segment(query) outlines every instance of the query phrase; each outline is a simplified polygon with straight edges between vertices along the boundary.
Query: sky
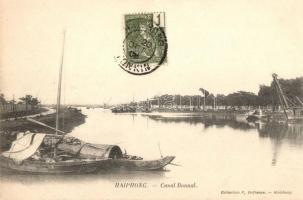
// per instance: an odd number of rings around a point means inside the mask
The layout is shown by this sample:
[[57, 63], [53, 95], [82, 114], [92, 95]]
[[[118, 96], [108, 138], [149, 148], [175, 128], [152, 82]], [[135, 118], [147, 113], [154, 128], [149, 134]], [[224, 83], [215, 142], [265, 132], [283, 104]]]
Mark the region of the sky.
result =
[[[116, 0], [104, 1], [55, 0], [51, 1], [37, 0], [0, 0], [0, 89], [7, 99], [18, 98], [28, 93], [38, 97], [43, 103], [56, 103], [58, 75], [62, 50], [63, 29], [66, 33], [62, 91], [63, 103], [74, 104], [120, 103], [134, 100], [142, 100], [155, 95], [169, 94], [195, 95], [200, 94], [198, 89], [202, 87], [216, 94], [225, 94], [243, 90], [257, 93], [260, 84], [270, 84], [272, 79], [271, 74], [276, 73], [282, 78], [295, 78], [303, 75], [303, 1], [297, 0], [267, 0], [263, 1], [251, 0], [241, 0], [227, 1], [219, 0], [183, 1], [120, 1]], [[124, 25], [124, 14], [159, 12], [165, 12], [166, 22], [166, 33], [168, 44], [167, 63], [163, 64], [155, 71], [147, 75], [141, 76], [131, 75], [120, 68], [114, 57], [123, 55]]]

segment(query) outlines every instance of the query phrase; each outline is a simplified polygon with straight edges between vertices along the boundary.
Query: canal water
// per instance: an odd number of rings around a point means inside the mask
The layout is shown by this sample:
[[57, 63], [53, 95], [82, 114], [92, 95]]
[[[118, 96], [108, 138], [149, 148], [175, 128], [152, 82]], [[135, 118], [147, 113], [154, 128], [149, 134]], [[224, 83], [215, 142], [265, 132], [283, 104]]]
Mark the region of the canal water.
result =
[[[128, 154], [141, 156], [145, 159], [155, 159], [169, 155], [175, 155], [174, 165], [168, 165], [164, 171], [148, 172], [103, 172], [96, 174], [54, 176], [2, 174], [1, 181], [0, 194], [11, 194], [10, 199], [29, 195], [33, 199], [143, 199], [269, 199], [300, 199], [303, 195], [303, 124], [289, 124], [273, 122], [265, 124], [248, 123], [243, 115], [206, 114], [166, 113], [155, 113], [113, 114], [108, 110], [98, 109], [88, 109], [82, 108], [82, 112], [87, 115], [86, 123], [75, 128], [70, 134], [91, 143], [116, 144], [120, 146], [122, 150], [126, 150]], [[116, 187], [117, 183], [134, 183], [137, 187], [130, 188]]]

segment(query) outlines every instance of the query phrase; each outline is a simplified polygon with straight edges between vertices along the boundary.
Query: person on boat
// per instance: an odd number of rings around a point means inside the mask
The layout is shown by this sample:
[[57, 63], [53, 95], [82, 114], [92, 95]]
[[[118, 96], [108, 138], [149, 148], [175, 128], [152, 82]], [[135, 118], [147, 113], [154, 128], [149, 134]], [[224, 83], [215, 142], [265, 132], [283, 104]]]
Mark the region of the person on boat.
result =
[[123, 158], [129, 159], [130, 157], [131, 156], [127, 155], [127, 152], [125, 148], [124, 151]]

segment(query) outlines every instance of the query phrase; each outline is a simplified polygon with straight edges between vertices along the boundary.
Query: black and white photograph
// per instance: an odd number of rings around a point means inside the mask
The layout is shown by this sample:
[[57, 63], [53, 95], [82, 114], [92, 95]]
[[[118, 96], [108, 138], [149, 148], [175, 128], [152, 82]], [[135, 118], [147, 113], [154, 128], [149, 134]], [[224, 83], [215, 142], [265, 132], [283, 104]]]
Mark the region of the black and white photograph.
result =
[[0, 0], [0, 200], [7, 200], [152, 200], [197, 200], [224, 200], [239, 199], [266, 200], [270, 199], [293, 200], [303, 199], [303, 9], [303, 2], [299, 0], [251, 0], [236, 0], [232, 1], [214, 0], [167, 1], [151, 0], [111, 0]]

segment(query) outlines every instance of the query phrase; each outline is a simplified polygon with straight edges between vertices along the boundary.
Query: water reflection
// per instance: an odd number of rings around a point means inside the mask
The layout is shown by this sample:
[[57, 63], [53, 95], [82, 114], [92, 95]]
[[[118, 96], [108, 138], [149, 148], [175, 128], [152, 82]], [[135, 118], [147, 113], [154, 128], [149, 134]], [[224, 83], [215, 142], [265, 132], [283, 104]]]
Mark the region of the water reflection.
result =
[[299, 123], [300, 124], [277, 123], [279, 122], [271, 122], [269, 123], [261, 123], [257, 124], [257, 128], [259, 135], [259, 137], [264, 138], [270, 138], [272, 142], [273, 149], [273, 153], [272, 164], [274, 167], [277, 163], [277, 160], [282, 147], [283, 143], [286, 142], [292, 146], [299, 147], [301, 147], [303, 143], [303, 125]]
[[208, 114], [204, 115], [173, 115], [169, 116], [161, 115], [143, 115], [151, 119], [158, 122], [169, 123], [187, 123], [191, 125], [203, 124], [206, 129], [213, 126], [217, 128], [229, 127], [234, 129], [243, 130], [251, 130], [256, 129], [260, 138], [269, 138], [272, 145], [272, 149], [273, 153], [271, 162], [272, 166], [276, 166], [277, 164], [278, 157], [282, 147], [285, 142], [294, 147], [301, 147], [303, 143], [303, 124], [301, 123], [291, 124], [272, 121], [267, 123], [252, 123], [245, 120], [245, 116], [238, 115], [234, 114]]
[[285, 139], [286, 140], [290, 143], [294, 145], [302, 145], [303, 143], [303, 124], [294, 124], [282, 123], [274, 122], [270, 122], [268, 123], [260, 123], [256, 126], [260, 137], [268, 137], [275, 140], [281, 140]]
[[110, 180], [121, 181], [126, 179], [129, 180], [147, 179], [150, 180], [157, 179], [165, 177], [165, 174], [169, 172], [168, 170], [150, 171], [136, 171], [114, 170], [110, 170], [100, 171], [96, 174], [97, 173], [87, 174], [81, 174], [51, 175], [43, 175], [35, 174], [19, 173], [13, 172], [5, 169], [1, 169], [1, 173], [0, 174], [1, 180], [11, 182], [17, 182], [25, 184], [29, 184], [34, 183], [34, 184], [47, 182], [48, 183], [52, 182], [73, 183], [79, 181], [87, 181], [89, 182], [99, 180], [105, 180], [112, 181]]
[[234, 129], [247, 130], [255, 128], [255, 126], [253, 123], [249, 123], [245, 121], [245, 116], [233, 114], [207, 114], [203, 115], [174, 115], [170, 116], [156, 115], [144, 115], [153, 120], [165, 123], [180, 123], [182, 122], [187, 123], [193, 125], [200, 124], [204, 124], [204, 127], [207, 128], [214, 126], [218, 128], [227, 126], [232, 128]]
[[203, 124], [205, 128], [208, 128], [214, 126], [217, 128], [229, 127], [235, 129], [244, 130], [248, 130], [257, 129], [260, 137], [264, 138], [267, 137], [274, 140], [280, 140], [284, 139], [294, 145], [303, 145], [303, 124], [299, 123], [295, 124], [291, 124], [272, 121], [267, 123], [253, 123], [245, 121], [245, 116], [233, 114], [208, 114], [204, 115], [173, 115], [169, 116], [161, 115], [143, 115], [152, 120], [165, 123], [187, 123], [193, 125], [199, 124]]

